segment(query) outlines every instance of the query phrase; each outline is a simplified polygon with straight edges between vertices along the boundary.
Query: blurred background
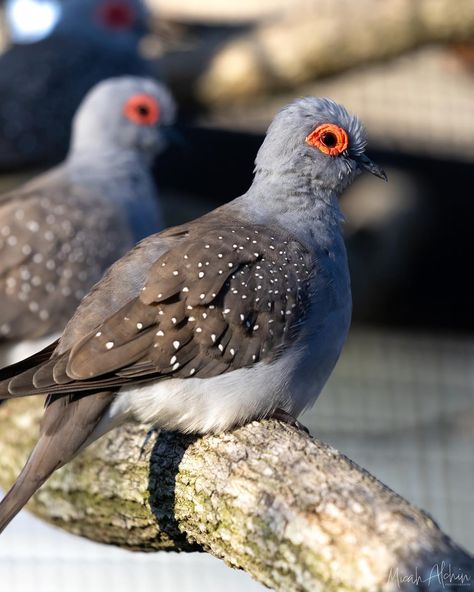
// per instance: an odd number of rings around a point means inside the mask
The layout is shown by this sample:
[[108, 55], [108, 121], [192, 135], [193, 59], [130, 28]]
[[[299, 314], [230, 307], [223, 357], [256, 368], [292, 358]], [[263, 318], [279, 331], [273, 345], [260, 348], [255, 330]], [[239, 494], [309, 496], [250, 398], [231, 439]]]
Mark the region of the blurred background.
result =
[[[92, 21], [62, 22], [68, 0], [10, 0], [0, 3], [0, 192], [12, 188], [59, 160], [66, 153], [70, 119], [83, 94], [100, 78], [123, 73], [149, 73], [168, 82], [178, 100], [180, 141], [159, 158], [154, 167], [168, 225], [188, 220], [244, 192], [251, 182], [254, 157], [274, 112], [294, 97], [308, 95], [329, 96], [359, 115], [369, 131], [369, 155], [388, 172], [389, 184], [364, 176], [342, 198], [353, 287], [354, 309], [353, 327], [341, 360], [317, 404], [302, 419], [313, 434], [335, 446], [410, 501], [428, 511], [446, 532], [470, 551], [474, 551], [474, 329], [472, 268], [474, 127], [474, 2], [458, 0], [455, 11], [450, 0], [357, 0], [259, 0], [146, 0], [147, 14], [132, 56], [112, 41], [89, 34]], [[23, 513], [0, 541], [0, 581], [10, 592], [44, 592], [110, 589], [139, 592], [152, 586], [162, 590], [264, 590], [246, 576], [207, 556], [135, 555], [68, 536]], [[106, 10], [112, 28], [122, 28], [130, 8], [128, 1], [83, 0], [95, 10]]]

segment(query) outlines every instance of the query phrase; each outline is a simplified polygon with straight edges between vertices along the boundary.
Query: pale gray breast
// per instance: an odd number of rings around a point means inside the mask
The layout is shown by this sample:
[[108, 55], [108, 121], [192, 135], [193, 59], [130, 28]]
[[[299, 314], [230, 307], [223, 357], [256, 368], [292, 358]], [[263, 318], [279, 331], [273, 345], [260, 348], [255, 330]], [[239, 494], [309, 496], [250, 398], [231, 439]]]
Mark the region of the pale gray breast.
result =
[[289, 388], [292, 398], [292, 412], [296, 415], [315, 402], [336, 364], [346, 339], [350, 327], [352, 306], [349, 271], [344, 243], [341, 233], [336, 233], [330, 247], [316, 247], [315, 251], [316, 265], [319, 272], [312, 277], [311, 290], [313, 303], [306, 320], [301, 336], [300, 342], [303, 346], [292, 374]]

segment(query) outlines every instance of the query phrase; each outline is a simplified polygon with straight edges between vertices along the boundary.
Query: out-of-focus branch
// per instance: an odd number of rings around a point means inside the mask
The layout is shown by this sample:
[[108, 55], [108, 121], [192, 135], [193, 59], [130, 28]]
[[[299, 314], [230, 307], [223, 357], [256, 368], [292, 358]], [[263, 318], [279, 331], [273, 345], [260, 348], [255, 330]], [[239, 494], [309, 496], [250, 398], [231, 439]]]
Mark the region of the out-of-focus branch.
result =
[[291, 4], [286, 0], [261, 0], [257, 2], [253, 0], [209, 0], [170, 0], [144, 0], [150, 11], [162, 18], [183, 22], [192, 22], [209, 23], [213, 22], [224, 23], [249, 22], [282, 14], [302, 5], [308, 4], [308, 0], [291, 0]]
[[422, 45], [474, 38], [474, 3], [469, 0], [397, 0], [309, 0], [305, 3], [297, 3], [294, 11], [279, 18], [265, 21], [245, 33], [222, 38], [210, 37], [210, 41], [183, 53], [163, 58], [163, 70], [171, 85], [185, 90], [194, 99], [206, 105], [218, 105], [248, 101], [260, 95], [296, 87], [310, 80], [360, 65], [393, 57]]

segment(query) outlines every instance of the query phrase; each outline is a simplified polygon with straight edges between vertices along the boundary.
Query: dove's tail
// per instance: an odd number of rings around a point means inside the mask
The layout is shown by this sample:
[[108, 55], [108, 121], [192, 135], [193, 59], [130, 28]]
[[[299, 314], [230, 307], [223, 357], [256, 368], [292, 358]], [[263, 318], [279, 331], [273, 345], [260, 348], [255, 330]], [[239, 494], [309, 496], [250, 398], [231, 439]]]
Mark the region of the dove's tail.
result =
[[[8, 388], [11, 379], [18, 375], [39, 365], [49, 360], [51, 357], [58, 344], [58, 339], [42, 350], [20, 361], [0, 369], [0, 405], [3, 400], [12, 398]], [[31, 394], [37, 394], [33, 390]]]
[[31, 475], [31, 463], [33, 460], [33, 453], [20, 474], [16, 481], [0, 504], [0, 534], [10, 522], [29, 500], [39, 487], [45, 482], [51, 472], [47, 475], [41, 476], [39, 474]]
[[0, 504], [0, 533], [4, 530], [9, 523], [54, 471], [70, 461], [85, 445], [91, 443], [90, 437], [115, 396], [114, 392], [106, 391], [85, 396], [80, 394], [63, 395], [52, 397], [48, 400], [41, 427], [41, 436], [16, 481]]

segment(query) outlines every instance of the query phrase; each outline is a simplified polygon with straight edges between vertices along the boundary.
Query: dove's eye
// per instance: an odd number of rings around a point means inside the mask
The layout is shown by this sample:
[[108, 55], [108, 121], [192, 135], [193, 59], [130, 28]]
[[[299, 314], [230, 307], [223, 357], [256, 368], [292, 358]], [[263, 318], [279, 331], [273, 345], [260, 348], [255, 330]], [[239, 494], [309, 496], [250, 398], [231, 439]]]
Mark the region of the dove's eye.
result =
[[306, 143], [313, 147], [317, 148], [325, 154], [332, 156], [336, 156], [344, 152], [348, 146], [348, 136], [346, 131], [342, 128], [334, 124], [326, 123], [328, 124], [323, 124], [314, 129], [305, 139]]
[[156, 124], [159, 118], [159, 105], [156, 99], [149, 95], [143, 94], [132, 96], [125, 104], [123, 112], [126, 117], [134, 123], [141, 125], [152, 125]]
[[97, 15], [99, 22], [107, 28], [119, 31], [130, 29], [134, 24], [135, 20], [135, 16], [130, 6], [122, 0], [106, 0], [97, 8]]

